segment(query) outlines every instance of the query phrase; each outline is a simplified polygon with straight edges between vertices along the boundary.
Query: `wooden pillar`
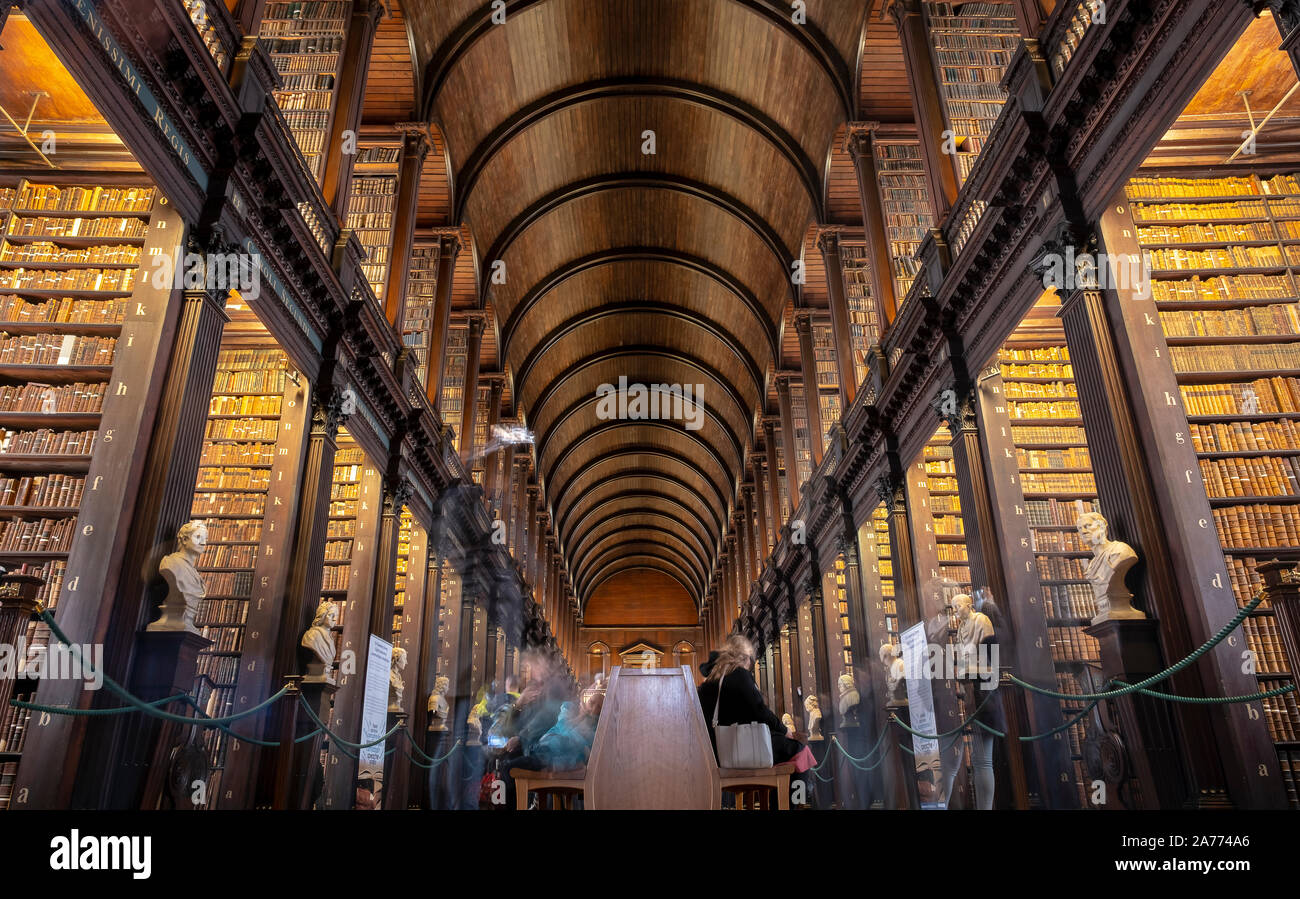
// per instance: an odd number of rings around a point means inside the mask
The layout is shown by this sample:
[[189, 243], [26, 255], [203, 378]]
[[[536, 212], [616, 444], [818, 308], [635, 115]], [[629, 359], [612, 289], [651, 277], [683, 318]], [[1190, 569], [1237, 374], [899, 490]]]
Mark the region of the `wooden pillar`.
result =
[[919, 589], [914, 564], [911, 534], [908, 518], [907, 497], [903, 479], [892, 473], [880, 477], [877, 482], [877, 493], [886, 507], [891, 554], [891, 558], [900, 631], [915, 624], [922, 619], [918, 601]]
[[857, 181], [870, 266], [872, 295], [880, 310], [883, 326], [892, 322], [896, 316], [897, 300], [894, 289], [893, 262], [880, 193], [872, 140], [878, 122], [849, 124], [845, 139], [845, 148], [853, 162]]
[[[756, 455], [751, 459], [754, 483], [754, 499], [756, 507], [760, 540], [758, 544], [760, 549], [758, 568], [761, 573], [764, 566], [764, 562], [774, 547], [774, 542], [771, 537], [775, 530], [769, 530], [768, 521], [768, 504], [763, 476], [763, 457]], [[773, 459], [769, 464], [775, 464]]]
[[471, 314], [468, 318], [467, 349], [464, 382], [463, 404], [459, 445], [461, 458], [466, 469], [470, 470], [475, 454], [475, 448], [479, 373], [482, 337], [485, 323], [483, 315]]
[[898, 29], [908, 76], [908, 82], [936, 226], [942, 224], [958, 195], [958, 174], [956, 156], [942, 153], [944, 131], [946, 127], [921, 0], [895, 0], [889, 9]]
[[[1160, 622], [1159, 635], [1164, 661], [1181, 660], [1220, 628], [1238, 611], [1193, 445], [1178, 385], [1152, 293], [1130, 285], [1107, 290], [1081, 289], [1061, 308], [1103, 513], [1110, 521], [1112, 538], [1130, 543], [1140, 556], [1129, 583], [1136, 581], [1143, 611]], [[1236, 703], [1210, 714], [1202, 707], [1177, 704], [1176, 711], [1193, 781], [1191, 799], [1202, 806], [1229, 801], [1242, 809], [1285, 807], [1277, 759], [1260, 703]], [[1247, 695], [1259, 687], [1254, 676], [1241, 669], [1240, 649], [1225, 641], [1170, 681], [1170, 692], [1198, 696]], [[1141, 258], [1128, 201], [1120, 194], [1107, 207], [1100, 220], [1100, 250], [1112, 258]], [[1082, 364], [1074, 361], [1077, 343]]]
[[504, 383], [504, 377], [498, 374], [488, 375], [490, 390], [488, 413], [487, 444], [484, 448], [485, 454], [484, 492], [489, 508], [489, 519], [493, 518], [495, 513], [500, 507], [500, 499], [497, 494], [499, 481], [499, 470], [501, 459], [497, 456], [505, 448], [494, 448], [494, 432], [499, 424]]
[[527, 486], [527, 515], [525, 519], [525, 530], [523, 541], [526, 553], [524, 562], [525, 575], [529, 583], [537, 593], [537, 569], [536, 560], [540, 543], [537, 511], [539, 488], [535, 483]]
[[813, 471], [820, 467], [824, 454], [824, 430], [821, 415], [816, 360], [812, 336], [812, 312], [806, 309], [795, 312], [795, 322], [800, 352], [803, 386]]
[[423, 165], [431, 147], [426, 123], [406, 122], [395, 126], [403, 135], [400, 159], [391, 253], [384, 294], [386, 318], [400, 330], [405, 316], [405, 303], [411, 254], [419, 206], [420, 183]]
[[800, 487], [798, 469], [798, 451], [797, 438], [793, 422], [793, 415], [790, 392], [790, 381], [793, 376], [787, 373], [777, 373], [776, 382], [781, 423], [782, 452], [785, 465], [790, 518], [796, 516], [800, 503]]
[[808, 684], [805, 675], [803, 638], [800, 627], [798, 594], [794, 590], [793, 584], [788, 584], [791, 620], [788, 627], [790, 650], [790, 664], [793, 682], [795, 714], [796, 720], [802, 722], [802, 728], [806, 731], [808, 725], [807, 712], [804, 702], [809, 694], [816, 691], [815, 684]]
[[[432, 754], [435, 744], [427, 738], [433, 723], [429, 714], [427, 703], [434, 691], [438, 670], [439, 641], [438, 634], [441, 618], [442, 574], [442, 523], [436, 523], [427, 536], [427, 566], [425, 577], [418, 664], [414, 705], [415, 712], [411, 729], [414, 740], [428, 753]], [[412, 759], [409, 777], [411, 783], [422, 785], [416, 789], [416, 800], [412, 803], [422, 809], [432, 808], [430, 793], [427, 787], [430, 776], [429, 769], [421, 768]]]
[[501, 522], [503, 539], [509, 544], [509, 548], [513, 548], [512, 511], [516, 472], [515, 457], [516, 452], [514, 445], [507, 445], [500, 450], [504, 454], [501, 463], [501, 482], [499, 486], [498, 518]]
[[526, 529], [525, 525], [527, 518], [527, 484], [529, 460], [526, 456], [519, 461], [516, 472], [513, 545], [516, 563], [520, 566], [521, 570], [526, 558]]
[[[498, 653], [498, 628], [494, 611], [496, 603], [492, 601], [483, 612], [485, 621], [485, 644], [484, 683], [492, 693], [496, 676]], [[496, 691], [504, 690], [504, 684], [496, 684]]]
[[386, 479], [384, 484], [379, 529], [376, 535], [376, 549], [373, 593], [370, 611], [370, 632], [387, 641], [391, 640], [401, 511], [410, 494], [410, 484], [403, 479]]
[[[843, 278], [839, 231], [829, 229], [821, 231], [817, 238], [817, 246], [823, 258], [837, 366], [842, 415], [848, 412], [856, 395], [857, 377], [851, 335], [851, 326]], [[872, 271], [878, 266], [872, 265]]]
[[[439, 234], [439, 253], [434, 306], [430, 337], [428, 374], [429, 378], [427, 395], [431, 403], [438, 411], [441, 420], [441, 400], [447, 364], [447, 342], [450, 320], [453, 284], [457, 257], [462, 248], [458, 229], [443, 229]], [[450, 423], [443, 421], [444, 426]]]
[[473, 767], [472, 754], [464, 748], [469, 739], [467, 720], [474, 701], [473, 669], [474, 631], [474, 594], [468, 580], [462, 584], [455, 676], [452, 685], [453, 697], [450, 702], [454, 739], [461, 741], [461, 750], [454, 755], [448, 779], [452, 787], [451, 808], [458, 809], [463, 808], [466, 791], [466, 780], [477, 773]]
[[831, 724], [823, 729], [828, 738], [838, 724], [838, 717], [831, 688], [827, 635], [826, 618], [824, 606], [823, 579], [820, 574], [812, 574], [809, 578], [809, 609], [812, 634], [812, 645], [814, 664], [815, 688], [823, 713], [823, 722]]
[[[177, 655], [172, 642], [151, 638], [146, 642], [139, 630], [153, 619], [155, 607], [166, 597], [167, 588], [157, 570], [161, 559], [175, 549], [178, 528], [189, 520], [204, 439], [204, 429], [223, 330], [229, 319], [224, 310], [225, 291], [187, 290], [183, 291], [177, 329], [149, 444], [145, 475], [138, 490], [114, 612], [103, 649], [108, 673], [150, 666], [136, 657], [142, 651], [157, 651], [193, 663], [192, 653]], [[165, 734], [158, 719], [141, 716], [90, 720], [76, 792], [82, 803], [99, 808], [138, 808], [156, 738]], [[191, 240], [185, 247], [192, 252], [203, 252]], [[155, 679], [165, 676], [154, 666], [150, 675]], [[93, 481], [86, 479], [88, 499]], [[193, 667], [187, 689], [193, 686]]]
[[779, 539], [779, 534], [784, 523], [784, 515], [781, 502], [780, 493], [775, 428], [775, 421], [770, 417], [764, 416], [762, 423], [764, 434], [768, 468], [768, 479], [767, 494], [769, 499], [771, 514], [771, 542], [773, 550]]
[[[379, 19], [384, 10], [381, 0], [354, 0], [345, 40], [328, 140], [324, 148], [324, 166], [322, 174], [322, 190], [325, 200], [340, 222], [345, 219], [352, 175], [356, 154], [343, 151], [345, 142], [355, 145], [355, 137], [360, 127], [365, 88], [375, 34]], [[351, 132], [352, 140], [348, 141], [346, 132]]]
[[1293, 675], [1300, 667], [1300, 575], [1294, 562], [1271, 561], [1258, 564], [1257, 571], [1264, 581], [1268, 605], [1272, 610], [1289, 668]]

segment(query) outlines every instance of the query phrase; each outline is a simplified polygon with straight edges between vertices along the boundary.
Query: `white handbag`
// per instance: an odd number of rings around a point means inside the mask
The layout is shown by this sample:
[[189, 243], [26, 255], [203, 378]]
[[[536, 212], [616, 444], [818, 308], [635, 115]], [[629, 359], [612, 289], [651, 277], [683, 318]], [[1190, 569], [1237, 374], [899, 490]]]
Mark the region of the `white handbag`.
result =
[[718, 726], [718, 718], [722, 680], [718, 680], [718, 694], [712, 717], [712, 723], [715, 735], [719, 767], [723, 769], [738, 769], [771, 768], [774, 762], [771, 732], [766, 724], [759, 722]]

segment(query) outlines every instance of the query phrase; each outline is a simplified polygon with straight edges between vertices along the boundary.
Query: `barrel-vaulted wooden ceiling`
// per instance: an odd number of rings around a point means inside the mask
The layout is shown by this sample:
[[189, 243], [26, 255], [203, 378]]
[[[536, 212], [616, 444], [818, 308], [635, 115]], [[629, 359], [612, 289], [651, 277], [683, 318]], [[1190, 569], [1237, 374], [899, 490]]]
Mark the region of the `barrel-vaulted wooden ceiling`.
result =
[[[826, 221], [831, 181], [842, 184], [845, 157], [833, 146], [844, 123], [863, 113], [862, 99], [881, 107], [865, 111], [886, 121], [910, 117], [904, 82], [862, 73], [861, 59], [897, 57], [897, 36], [873, 0], [504, 0], [404, 0], [399, 17], [408, 37], [417, 115], [434, 127], [450, 178], [447, 211], [421, 218], [466, 225], [478, 257], [478, 300], [496, 313], [496, 361], [512, 375], [514, 403], [533, 431], [544, 500], [581, 600], [610, 575], [631, 568], [653, 568], [673, 576], [701, 603], [720, 550], [758, 416], [765, 413], [773, 372], [787, 366], [782, 356], [783, 322], [795, 298], [790, 275], [812, 224]], [[628, 383], [701, 385], [705, 416], [698, 431], [679, 421], [602, 420], [597, 414], [597, 389], [624, 376]], [[384, 116], [387, 92], [371, 92], [366, 110]], [[504, 263], [504, 283], [492, 280], [493, 263]]]

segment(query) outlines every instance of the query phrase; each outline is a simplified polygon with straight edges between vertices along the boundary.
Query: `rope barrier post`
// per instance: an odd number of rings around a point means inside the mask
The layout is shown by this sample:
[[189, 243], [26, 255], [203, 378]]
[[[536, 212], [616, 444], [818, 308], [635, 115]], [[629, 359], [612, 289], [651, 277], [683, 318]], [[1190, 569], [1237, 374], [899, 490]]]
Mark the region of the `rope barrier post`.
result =
[[[406, 809], [410, 766], [403, 756], [394, 753], [385, 757], [381, 801], [381, 810], [401, 810]], [[397, 727], [397, 731], [390, 738], [394, 746], [404, 745], [407, 738], [406, 730], [409, 717], [405, 711], [393, 712], [390, 707], [387, 722], [388, 730]]]
[[[1270, 561], [1259, 564], [1256, 570], [1264, 580], [1266, 593], [1276, 621], [1286, 655], [1293, 669], [1300, 667], [1300, 571], [1295, 562]], [[1264, 683], [1264, 687], [1273, 686], [1278, 682]]]
[[[26, 575], [10, 574], [0, 577], [0, 644], [18, 648], [25, 639], [29, 622], [35, 617], [37, 610], [36, 595], [45, 582], [42, 578]], [[16, 677], [0, 679], [0, 710], [6, 709], [18, 682]], [[25, 657], [25, 646], [21, 646], [20, 657]]]
[[[906, 808], [913, 810], [919, 810], [921, 806], [916, 772], [913, 758], [909, 755], [900, 755], [901, 765], [904, 769], [902, 780], [907, 802]], [[887, 704], [888, 711], [900, 721], [910, 726], [910, 713], [907, 699], [898, 699]], [[898, 738], [910, 748], [911, 737], [904, 732], [898, 731]]]
[[[139, 794], [132, 806], [146, 810], [168, 805], [181, 810], [192, 810], [196, 807], [191, 800], [190, 783], [207, 775], [202, 742], [197, 729], [147, 715], [125, 717], [119, 726], [117, 746], [121, 747], [116, 790], [126, 793], [131, 772], [140, 772], [144, 782], [135, 788]], [[194, 689], [200, 652], [212, 646], [212, 641], [191, 630], [145, 630], [138, 634], [129, 687], [134, 696], [148, 702]], [[189, 713], [189, 705], [178, 701], [167, 711]], [[171, 777], [173, 772], [189, 772], [185, 778]]]
[[[1168, 796], [1176, 795], [1176, 783], [1182, 776], [1182, 765], [1177, 749], [1168, 738], [1168, 734], [1175, 733], [1172, 709], [1150, 697], [1134, 693], [1105, 701], [1099, 711], [1115, 725], [1126, 749], [1124, 754], [1134, 769], [1127, 774], [1145, 786], [1140, 792], [1139, 808], [1168, 808]], [[1102, 681], [1096, 687], [1118, 679], [1130, 684], [1141, 681], [1164, 669], [1158, 639], [1158, 623], [1151, 619], [1118, 619], [1108, 618], [1084, 628], [1085, 633], [1097, 640], [1100, 651]], [[1132, 792], [1119, 790], [1120, 783], [1107, 784], [1108, 806], [1113, 808]], [[1070, 738], [1067, 732], [1058, 735], [1061, 740]], [[1082, 692], [1090, 692], [1086, 684], [1081, 684]]]
[[338, 686], [333, 680], [324, 676], [288, 675], [285, 679], [286, 692], [279, 707], [281, 726], [276, 764], [274, 809], [310, 810], [323, 784], [320, 756], [323, 733], [319, 732], [297, 743], [297, 738], [313, 732], [318, 727], [303, 710], [306, 705], [323, 721], [327, 718], [330, 701]]

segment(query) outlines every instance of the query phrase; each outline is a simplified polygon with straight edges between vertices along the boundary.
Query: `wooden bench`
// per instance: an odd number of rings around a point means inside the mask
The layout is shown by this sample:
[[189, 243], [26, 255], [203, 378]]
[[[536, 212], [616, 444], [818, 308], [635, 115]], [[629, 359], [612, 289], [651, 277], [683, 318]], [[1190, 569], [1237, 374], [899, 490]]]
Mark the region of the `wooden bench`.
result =
[[788, 810], [790, 806], [790, 778], [795, 772], [795, 765], [787, 761], [770, 768], [744, 769], [719, 769], [720, 783], [720, 792], [737, 792], [753, 789], [769, 788], [776, 790], [777, 806], [778, 810]]
[[536, 792], [541, 796], [549, 794], [558, 796], [561, 800], [563, 809], [571, 809], [573, 797], [584, 792], [586, 768], [582, 767], [563, 771], [538, 771], [519, 769], [512, 769], [510, 773], [516, 784], [516, 806], [518, 810], [527, 810], [530, 790]]

